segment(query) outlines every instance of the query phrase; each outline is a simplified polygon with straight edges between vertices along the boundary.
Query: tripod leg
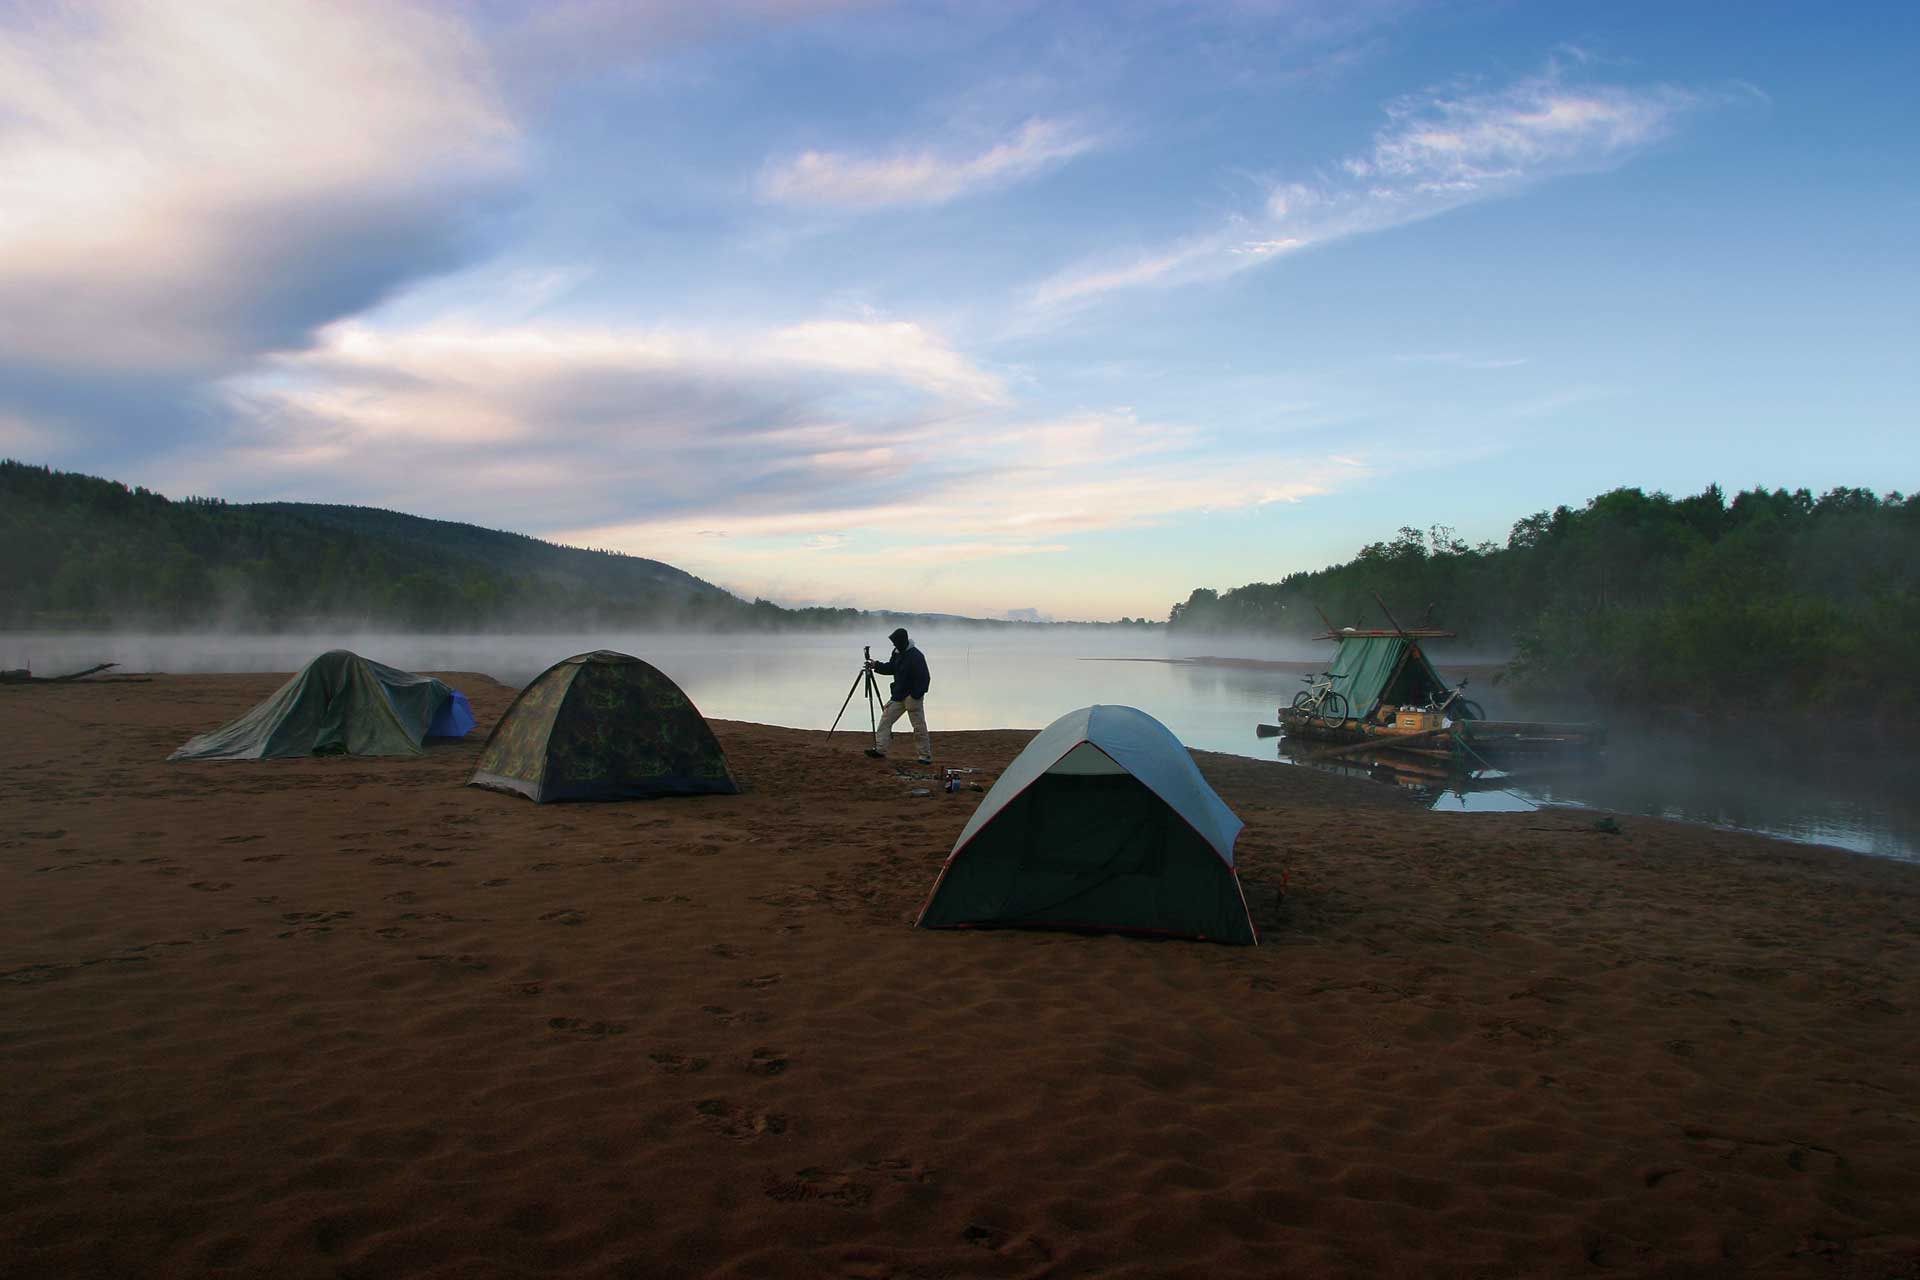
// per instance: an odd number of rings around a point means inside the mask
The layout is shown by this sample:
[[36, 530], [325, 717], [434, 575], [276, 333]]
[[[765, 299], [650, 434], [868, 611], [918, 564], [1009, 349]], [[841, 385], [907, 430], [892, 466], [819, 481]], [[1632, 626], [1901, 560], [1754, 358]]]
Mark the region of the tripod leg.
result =
[[828, 734], [829, 738], [850, 704], [852, 696], [860, 689], [863, 679], [871, 689], [872, 678], [871, 673], [863, 667], [850, 688], [839, 714], [837, 714]]
[[867, 698], [870, 711], [870, 722], [874, 745], [878, 748], [877, 708], [878, 700], [877, 686], [871, 670], [866, 670]]

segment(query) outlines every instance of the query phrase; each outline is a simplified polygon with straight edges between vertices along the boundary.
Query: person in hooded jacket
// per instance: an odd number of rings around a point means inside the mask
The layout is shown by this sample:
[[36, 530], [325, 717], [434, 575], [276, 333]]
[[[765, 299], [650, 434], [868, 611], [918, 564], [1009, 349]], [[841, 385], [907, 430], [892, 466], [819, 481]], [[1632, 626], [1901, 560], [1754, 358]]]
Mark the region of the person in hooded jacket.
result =
[[867, 750], [866, 755], [885, 759], [890, 748], [893, 727], [903, 713], [909, 718], [919, 750], [918, 763], [925, 765], [932, 763], [931, 744], [924, 711], [924, 699], [930, 686], [930, 675], [926, 659], [919, 649], [912, 645], [907, 630], [899, 627], [889, 635], [895, 650], [889, 661], [868, 663], [873, 672], [892, 676], [889, 700], [883, 708], [876, 733], [875, 745]]

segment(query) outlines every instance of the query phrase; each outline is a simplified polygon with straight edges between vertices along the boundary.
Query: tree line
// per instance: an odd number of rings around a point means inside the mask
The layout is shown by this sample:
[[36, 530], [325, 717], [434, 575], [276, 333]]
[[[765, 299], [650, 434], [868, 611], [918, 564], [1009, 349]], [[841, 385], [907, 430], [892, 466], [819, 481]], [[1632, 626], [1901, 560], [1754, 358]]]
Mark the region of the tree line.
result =
[[295, 629], [312, 623], [432, 631], [568, 627], [676, 627], [728, 630], [845, 628], [874, 616], [851, 608], [786, 609], [768, 600], [746, 601], [671, 566], [640, 557], [560, 546], [524, 536], [372, 509], [301, 504], [231, 504], [213, 497], [172, 500], [140, 487], [6, 459], [0, 469], [0, 628], [55, 629], [132, 626], [172, 629], [212, 625], [265, 630]]
[[1374, 596], [1382, 597], [1405, 627], [1424, 621], [1459, 632], [1451, 650], [1512, 656], [1510, 676], [1522, 692], [1615, 705], [1707, 711], [1786, 709], [1845, 721], [1891, 723], [1920, 703], [1920, 496], [1880, 495], [1865, 488], [1748, 490], [1729, 498], [1715, 485], [1687, 498], [1623, 487], [1598, 495], [1581, 507], [1538, 512], [1515, 523], [1505, 543], [1466, 544], [1448, 527], [1402, 528], [1393, 538], [1367, 545], [1348, 563], [1221, 592], [1202, 588], [1171, 609], [1168, 626], [1176, 632], [1234, 631], [1300, 639], [1323, 631], [1321, 611], [1336, 625], [1385, 626]]

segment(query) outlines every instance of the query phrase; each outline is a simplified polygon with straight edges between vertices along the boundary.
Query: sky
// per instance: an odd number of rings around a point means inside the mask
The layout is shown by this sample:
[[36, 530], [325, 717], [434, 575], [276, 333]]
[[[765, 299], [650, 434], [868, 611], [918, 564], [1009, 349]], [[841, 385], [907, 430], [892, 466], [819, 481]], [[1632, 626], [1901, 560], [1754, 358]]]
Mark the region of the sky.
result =
[[1920, 489], [1920, 5], [1576, 4], [1386, 0], [890, 4], [787, 0], [494, 3], [0, 3], [0, 454], [185, 495], [365, 504], [656, 557], [752, 599], [993, 617], [1160, 618], [1195, 587], [1227, 588], [1339, 562], [1408, 524], [1501, 543], [1521, 516], [1625, 485], [1690, 494], [1708, 485]]

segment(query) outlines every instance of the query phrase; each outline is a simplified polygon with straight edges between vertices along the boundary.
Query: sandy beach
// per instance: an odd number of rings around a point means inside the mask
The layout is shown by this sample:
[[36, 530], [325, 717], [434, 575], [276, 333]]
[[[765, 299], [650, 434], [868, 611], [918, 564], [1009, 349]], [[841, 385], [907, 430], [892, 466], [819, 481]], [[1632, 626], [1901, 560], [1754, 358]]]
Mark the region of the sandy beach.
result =
[[[1611, 835], [1586, 811], [1434, 815], [1379, 786], [1231, 756], [1199, 755], [1204, 773], [1247, 824], [1237, 850], [1259, 948], [1036, 932], [923, 933], [909, 925], [979, 794], [913, 794], [916, 769], [862, 758], [860, 736], [715, 722], [743, 795], [547, 807], [462, 785], [512, 689], [456, 672], [481, 728], [420, 758], [165, 764], [181, 741], [241, 713], [284, 677], [247, 675], [0, 689], [0, 1277], [799, 1276], [805, 1277], [1770, 1275], [1877, 1279], [1920, 1276], [1920, 866], [1628, 816]], [[938, 732], [939, 763], [997, 773], [1033, 731]]]

